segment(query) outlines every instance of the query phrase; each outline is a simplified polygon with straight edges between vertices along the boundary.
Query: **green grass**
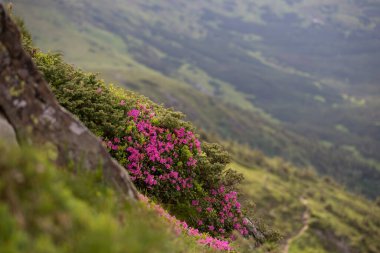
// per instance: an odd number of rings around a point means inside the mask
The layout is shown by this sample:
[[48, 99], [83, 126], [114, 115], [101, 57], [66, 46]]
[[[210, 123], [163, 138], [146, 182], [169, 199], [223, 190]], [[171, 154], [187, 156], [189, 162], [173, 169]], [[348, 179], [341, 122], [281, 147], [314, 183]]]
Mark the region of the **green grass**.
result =
[[317, 237], [308, 233], [302, 237], [304, 238], [300, 238], [293, 243], [289, 249], [289, 252], [298, 253], [331, 253], [331, 251], [326, 250], [323, 246], [323, 242]]
[[[250, 211], [267, 222], [273, 228], [281, 232], [285, 239], [295, 236], [302, 226], [302, 216], [305, 211], [310, 213], [309, 227], [304, 234], [293, 241], [289, 248], [289, 253], [308, 252], [341, 252], [345, 249], [350, 249], [359, 252], [376, 252], [380, 251], [380, 245], [377, 239], [380, 235], [380, 207], [361, 197], [349, 193], [329, 178], [320, 179], [306, 171], [299, 170], [279, 159], [270, 159], [266, 158], [257, 165], [252, 164], [253, 168], [249, 169], [239, 164], [231, 164], [233, 168], [245, 175], [245, 181], [241, 188], [244, 198], [256, 202], [255, 207]], [[300, 202], [301, 196], [307, 200], [306, 206]], [[276, 251], [281, 252], [281, 245]]]
[[335, 124], [335, 129], [340, 132], [347, 133], [349, 133], [349, 129], [345, 126], [340, 124], [336, 125]]
[[101, 172], [74, 173], [63, 169], [58, 170], [49, 162], [44, 154], [31, 148], [24, 147], [12, 150], [6, 149], [1, 144], [0, 149], [0, 238], [1, 252], [7, 253], [28, 252], [42, 253], [55, 252], [86, 253], [125, 252], [212, 252], [212, 250], [198, 245], [194, 239], [184, 234], [176, 235], [167, 222], [141, 204], [127, 202], [123, 199], [103, 182]]
[[266, 58], [263, 56], [262, 52], [258, 51], [256, 52], [250, 51], [246, 53], [251, 57], [259, 61], [259, 62], [272, 68], [286, 73], [291, 74], [297, 75], [301, 77], [310, 77], [312, 76], [308, 73], [300, 71], [291, 67], [283, 66], [280, 65], [274, 61]]
[[[118, 36], [104, 29], [100, 28], [95, 25], [87, 25], [79, 26], [67, 16], [62, 13], [59, 7], [55, 8], [47, 1], [35, 1], [33, 8], [29, 8], [29, 3], [24, 2], [16, 3], [18, 16], [27, 17], [26, 21], [29, 27], [35, 27], [34, 35], [34, 41], [42, 48], [63, 52], [66, 59], [70, 62], [87, 69], [105, 69], [109, 68], [124, 69], [135, 64], [134, 60], [127, 55], [127, 48], [123, 40]], [[47, 31], [49, 31], [49, 36], [42, 36]]]

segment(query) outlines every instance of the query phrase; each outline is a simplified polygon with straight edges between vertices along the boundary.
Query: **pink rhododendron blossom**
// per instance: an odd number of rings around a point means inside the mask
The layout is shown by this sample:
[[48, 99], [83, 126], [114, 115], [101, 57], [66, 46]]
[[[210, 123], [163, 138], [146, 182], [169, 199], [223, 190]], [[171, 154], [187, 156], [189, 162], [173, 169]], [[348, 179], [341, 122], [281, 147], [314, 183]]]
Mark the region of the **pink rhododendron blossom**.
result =
[[[241, 213], [241, 206], [237, 199], [237, 193], [229, 190], [223, 185], [211, 185], [207, 188], [202, 188], [202, 182], [197, 176], [201, 175], [204, 153], [202, 153], [201, 144], [194, 133], [182, 127], [172, 128], [161, 126], [153, 109], [146, 105], [138, 104], [136, 107], [126, 112], [126, 118], [125, 129], [120, 130], [120, 135], [109, 138], [103, 138], [104, 144], [112, 155], [127, 169], [135, 185], [151, 196], [161, 199], [164, 192], [164, 203], [170, 203], [180, 200], [194, 210], [197, 217], [192, 221], [191, 225], [214, 236], [228, 237], [234, 228], [244, 236], [248, 235]], [[224, 247], [214, 237], [201, 243], [207, 245], [212, 245], [216, 247]], [[164, 217], [169, 215], [164, 210], [157, 207], [157, 212], [164, 213]], [[187, 230], [187, 224], [182, 223], [181, 228]], [[120, 105], [126, 105], [125, 100], [121, 100]], [[197, 230], [191, 230], [191, 233], [195, 234]], [[201, 186], [201, 193], [196, 193]], [[197, 199], [193, 198], [198, 195]]]
[[157, 184], [157, 181], [153, 178], [155, 177], [149, 174], [146, 178], [145, 181], [149, 186], [152, 186]]
[[[209, 235], [200, 233], [199, 230], [191, 227], [185, 222], [180, 221], [173, 216], [166, 212], [162, 207], [151, 202], [145, 195], [139, 194], [139, 198], [141, 202], [145, 204], [148, 208], [153, 210], [160, 216], [172, 225], [174, 233], [178, 236], [182, 233], [192, 237], [196, 238], [198, 243], [201, 245], [207, 246], [214, 249], [219, 250], [228, 251], [232, 251], [233, 249], [228, 241], [224, 241], [210, 236]], [[212, 231], [214, 230], [214, 226], [209, 226], [209, 230]]]
[[[121, 159], [127, 162], [124, 165], [129, 171], [134, 180], [137, 185], [145, 186], [154, 191], [156, 187], [161, 187], [159, 191], [167, 191], [174, 190], [180, 192], [184, 192], [193, 188], [193, 181], [192, 177], [194, 173], [192, 170], [196, 168], [197, 160], [190, 155], [187, 159], [183, 161], [183, 156], [179, 156], [178, 152], [185, 152], [182, 150], [188, 150], [196, 154], [199, 150], [189, 150], [191, 146], [197, 146], [199, 142], [191, 131], [186, 131], [184, 127], [172, 130], [153, 125], [151, 116], [156, 114], [152, 110], [144, 105], [138, 105], [138, 109], [133, 109], [127, 112], [128, 119], [130, 119], [126, 127], [128, 135], [115, 138], [106, 145], [111, 151], [119, 151], [119, 146], [127, 146], [125, 149], [125, 154], [114, 154], [117, 156], [126, 156], [127, 160]], [[188, 166], [189, 169], [185, 169], [184, 164]], [[161, 181], [160, 185], [157, 181]]]
[[134, 109], [128, 112], [128, 116], [132, 117], [136, 119], [137, 119], [138, 115], [139, 117], [140, 111], [138, 110]]
[[199, 205], [199, 201], [197, 200], [192, 200], [192, 205], [194, 206], [198, 206]]
[[224, 186], [220, 186], [218, 189], [210, 190], [211, 196], [207, 196], [201, 201], [200, 206], [204, 206], [205, 209], [197, 209], [203, 215], [213, 211], [213, 210], [217, 211], [219, 217], [218, 222], [214, 222], [210, 224], [204, 224], [208, 226], [212, 226], [216, 229], [213, 231], [209, 231], [214, 235], [220, 235], [224, 236], [226, 233], [226, 227], [230, 230], [237, 230], [241, 235], [246, 236], [248, 235], [248, 231], [243, 223], [243, 220], [241, 212], [241, 206], [237, 199], [237, 193], [233, 191], [227, 193]]

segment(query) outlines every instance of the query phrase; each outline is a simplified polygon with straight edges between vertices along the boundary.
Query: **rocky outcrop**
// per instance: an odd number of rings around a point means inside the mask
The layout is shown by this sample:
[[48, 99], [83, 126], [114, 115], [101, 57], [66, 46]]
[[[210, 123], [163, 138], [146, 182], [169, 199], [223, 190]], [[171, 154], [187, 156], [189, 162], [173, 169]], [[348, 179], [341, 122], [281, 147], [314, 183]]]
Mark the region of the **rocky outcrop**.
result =
[[73, 163], [76, 169], [97, 169], [102, 167], [105, 179], [126, 195], [132, 198], [137, 198], [137, 192], [125, 169], [116, 162], [108, 153], [102, 145], [99, 139], [90, 132], [85, 126], [59, 105], [43, 77], [36, 67], [31, 58], [24, 50], [21, 43], [21, 36], [17, 27], [6, 12], [4, 8], [0, 3], [0, 110], [14, 130], [20, 144], [24, 142], [48, 149], [54, 149], [57, 165], [62, 167]]

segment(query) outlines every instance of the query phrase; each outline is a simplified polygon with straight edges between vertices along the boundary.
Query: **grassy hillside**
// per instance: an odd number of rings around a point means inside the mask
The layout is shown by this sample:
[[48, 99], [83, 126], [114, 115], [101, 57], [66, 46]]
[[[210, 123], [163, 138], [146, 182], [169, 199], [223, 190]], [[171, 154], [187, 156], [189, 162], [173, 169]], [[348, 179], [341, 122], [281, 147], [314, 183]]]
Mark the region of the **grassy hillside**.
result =
[[[136, 203], [131, 205], [119, 199], [118, 195], [105, 185], [99, 173], [74, 175], [67, 171], [58, 170], [47, 161], [44, 155], [29, 148], [11, 151], [1, 146], [0, 164], [1, 168], [0, 207], [0, 228], [2, 252], [23, 252], [27, 249], [33, 252], [106, 252], [130, 252], [214, 252], [199, 245], [194, 238], [183, 234], [179, 236], [167, 221], [142, 204]], [[260, 252], [270, 248], [274, 252], [379, 252], [380, 246], [377, 239], [380, 235], [380, 207], [362, 198], [348, 193], [332, 181], [318, 179], [311, 173], [303, 173], [279, 159], [264, 158], [259, 164], [254, 165], [250, 168], [234, 163], [229, 165], [245, 175], [245, 180], [241, 186], [242, 200], [247, 203], [251, 202], [251, 206], [247, 208], [248, 212], [268, 222], [270, 226], [280, 232], [284, 238], [279, 245], [267, 244], [256, 250]], [[235, 248], [244, 252], [244, 244]]]
[[128, 203], [104, 183], [101, 172], [74, 174], [70, 171], [55, 168], [43, 153], [34, 149], [24, 147], [20, 149], [8, 150], [1, 143], [0, 150], [0, 236], [1, 252], [7, 253], [28, 252], [42, 253], [47, 252], [62, 252], [79, 253], [92, 252], [96, 253], [137, 252], [216, 252], [207, 246], [203, 246], [196, 241], [200, 239], [181, 232], [176, 232], [175, 226], [152, 209], [141, 203]]
[[265, 158], [258, 164], [252, 164], [251, 168], [236, 164], [230, 165], [246, 176], [241, 189], [245, 198], [256, 203], [249, 211], [269, 222], [270, 226], [283, 234], [284, 238], [282, 242], [275, 252], [330, 252], [376, 252], [380, 251], [380, 245], [377, 239], [380, 235], [380, 207], [360, 197], [350, 194], [343, 188], [328, 178], [320, 179], [311, 171], [301, 171], [279, 159], [269, 159]]
[[373, 66], [378, 66], [376, 54], [378, 37], [374, 35], [378, 28], [378, 5], [372, 1], [365, 1], [360, 4], [351, 2], [299, 1], [272, 2], [264, 1], [220, 1], [189, 3], [185, 1], [161, 1], [127, 2], [114, 0], [111, 5], [100, 1], [82, 1], [14, 0], [16, 13], [23, 17], [32, 31], [37, 45], [46, 50], [58, 50], [63, 52], [65, 59], [84, 68], [101, 72], [103, 77], [146, 95], [158, 102], [185, 112], [197, 125], [226, 139], [236, 140], [262, 150], [269, 155], [278, 155], [301, 165], [313, 164], [321, 173], [333, 176], [353, 190], [374, 198], [378, 195], [380, 174], [378, 133], [379, 129], [377, 76]]

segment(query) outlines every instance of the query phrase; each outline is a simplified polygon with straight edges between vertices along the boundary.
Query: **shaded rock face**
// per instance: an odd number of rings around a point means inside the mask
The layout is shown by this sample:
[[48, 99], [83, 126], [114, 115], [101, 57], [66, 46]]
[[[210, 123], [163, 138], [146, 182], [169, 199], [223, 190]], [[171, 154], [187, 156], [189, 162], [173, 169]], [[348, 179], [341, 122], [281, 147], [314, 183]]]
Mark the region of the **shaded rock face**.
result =
[[35, 145], [41, 148], [53, 148], [57, 155], [56, 164], [62, 167], [73, 163], [76, 169], [95, 169], [102, 168], [105, 179], [127, 196], [137, 199], [137, 192], [125, 169], [112, 158], [102, 145], [99, 139], [90, 132], [85, 126], [59, 105], [43, 77], [36, 67], [29, 55], [22, 48], [20, 32], [5, 10], [2, 4], [0, 4], [0, 110], [8, 121], [2, 120], [4, 126], [13, 128], [20, 143], [24, 142]]
[[250, 219], [246, 217], [245, 219], [244, 217], [244, 222], [249, 231], [250, 235], [251, 235], [255, 238], [256, 238], [259, 243], [261, 243], [265, 241], [265, 237], [254, 223]]
[[0, 113], [0, 142], [6, 146], [4, 147], [12, 146], [16, 146], [18, 145], [15, 132], [12, 126], [7, 120], [1, 112]]

